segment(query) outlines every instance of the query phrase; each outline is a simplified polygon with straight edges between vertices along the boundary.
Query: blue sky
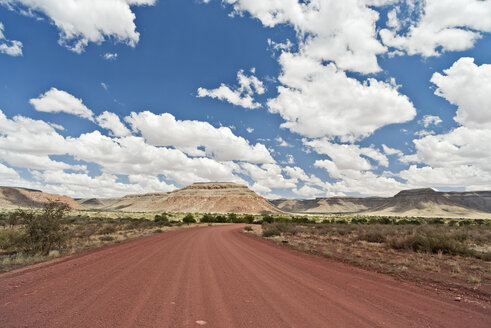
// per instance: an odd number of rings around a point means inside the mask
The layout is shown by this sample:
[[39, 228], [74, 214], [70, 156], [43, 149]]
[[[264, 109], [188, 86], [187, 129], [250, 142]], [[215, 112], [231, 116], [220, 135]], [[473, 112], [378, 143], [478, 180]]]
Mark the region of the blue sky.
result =
[[391, 195], [404, 188], [431, 187], [441, 190], [491, 190], [491, 54], [491, 1], [457, 0], [400, 1], [396, 0], [304, 1], [291, 0], [266, 2], [259, 0], [190, 1], [176, 0], [109, 0], [101, 3], [85, 0], [59, 2], [55, 0], [0, 0], [0, 185], [24, 186], [77, 197], [110, 196], [157, 191], [169, 191], [197, 181], [233, 181], [245, 184], [265, 197], [318, 197], [338, 195]]

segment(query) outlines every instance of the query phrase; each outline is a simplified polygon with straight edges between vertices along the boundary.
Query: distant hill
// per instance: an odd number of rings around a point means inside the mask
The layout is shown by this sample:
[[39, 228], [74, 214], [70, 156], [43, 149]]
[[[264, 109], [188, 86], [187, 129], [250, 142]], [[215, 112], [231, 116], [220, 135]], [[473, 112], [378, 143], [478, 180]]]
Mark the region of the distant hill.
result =
[[439, 192], [429, 188], [406, 190], [402, 191], [391, 197], [328, 197], [312, 199], [279, 199], [269, 201], [253, 192], [247, 186], [228, 182], [212, 182], [208, 183], [196, 183], [169, 193], [161, 192], [128, 195], [120, 198], [87, 198], [75, 200], [71, 197], [45, 193], [41, 191], [23, 188], [7, 187], [0, 187], [0, 208], [17, 208], [42, 207], [47, 201], [59, 201], [67, 203], [73, 209], [86, 209], [137, 212], [161, 212], [165, 211], [182, 212], [260, 214], [302, 213], [315, 214], [350, 214], [395, 216], [491, 218], [491, 191], [459, 192]]
[[460, 204], [464, 206], [472, 209], [491, 213], [491, 191], [474, 191], [472, 192], [444, 192], [443, 195], [456, 203]]
[[87, 199], [79, 200], [79, 202], [84, 208], [89, 209], [121, 210], [126, 211], [162, 211], [214, 213], [232, 213], [259, 214], [266, 213], [275, 214], [283, 213], [262, 197], [255, 193], [246, 186], [234, 183], [222, 182], [215, 182], [213, 183], [196, 183], [181, 189], [168, 193], [153, 193], [133, 195], [128, 195], [120, 198], [104, 199]]
[[68, 196], [65, 196], [54, 194], [45, 193], [38, 190], [16, 187], [0, 187], [0, 208], [12, 209], [19, 208], [39, 208], [44, 206], [47, 202], [51, 201], [64, 202], [74, 209], [78, 209], [83, 208], [74, 199]]
[[491, 215], [473, 208], [468, 207], [461, 203], [459, 203], [457, 198], [446, 197], [445, 193], [439, 192], [429, 188], [421, 189], [406, 190], [400, 192], [383, 204], [366, 211], [366, 214], [381, 215], [411, 216], [434, 217], [491, 217]]
[[285, 211], [297, 213], [356, 213], [364, 215], [405, 216], [438, 217], [488, 218], [491, 218], [491, 191], [461, 192], [438, 192], [430, 188], [424, 188], [422, 189], [404, 190], [392, 197], [339, 197], [317, 198], [312, 200], [294, 199], [284, 199], [272, 200], [271, 202], [280, 209]]
[[326, 198], [306, 199], [282, 199], [270, 200], [271, 203], [280, 209], [288, 212], [311, 213], [354, 213], [370, 209], [380, 205], [386, 202], [388, 198], [378, 197], [324, 197]]

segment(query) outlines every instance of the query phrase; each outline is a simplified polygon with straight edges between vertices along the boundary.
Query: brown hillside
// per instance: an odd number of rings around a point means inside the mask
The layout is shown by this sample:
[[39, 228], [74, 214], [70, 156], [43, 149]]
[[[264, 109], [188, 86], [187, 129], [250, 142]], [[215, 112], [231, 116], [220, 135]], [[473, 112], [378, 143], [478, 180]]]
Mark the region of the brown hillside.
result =
[[472, 209], [481, 211], [491, 213], [491, 191], [476, 191], [472, 192], [446, 192], [442, 194], [452, 201]]
[[440, 217], [451, 217], [474, 218], [486, 218], [491, 217], [491, 214], [482, 212], [474, 209], [469, 208], [447, 197], [442, 192], [438, 192], [430, 188], [406, 190], [400, 192], [390, 199], [384, 204], [363, 213], [364, 214], [377, 215], [400, 216]]
[[71, 208], [76, 209], [82, 208], [74, 199], [68, 196], [47, 193], [37, 190], [14, 187], [0, 187], [0, 208], [12, 209], [19, 208], [38, 208], [42, 207], [47, 203], [51, 201], [62, 202], [68, 204]]
[[270, 202], [277, 207], [282, 210], [290, 212], [303, 213], [353, 213], [371, 209], [372, 208], [381, 205], [386, 202], [388, 198], [378, 197], [325, 197], [327, 198], [305, 199], [283, 199], [271, 200]]

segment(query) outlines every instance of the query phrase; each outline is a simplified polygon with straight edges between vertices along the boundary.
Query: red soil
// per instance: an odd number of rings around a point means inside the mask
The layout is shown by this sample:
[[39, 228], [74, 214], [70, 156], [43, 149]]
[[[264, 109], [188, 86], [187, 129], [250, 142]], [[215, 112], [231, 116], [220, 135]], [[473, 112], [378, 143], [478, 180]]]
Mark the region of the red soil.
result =
[[0, 326], [9, 327], [274, 327], [488, 327], [491, 320], [491, 310], [483, 305], [455, 301], [450, 297], [437, 294], [406, 282], [399, 282], [388, 276], [366, 271], [328, 259], [307, 255], [274, 245], [240, 232], [242, 226], [232, 225], [179, 230], [104, 248], [40, 266], [0, 275]]

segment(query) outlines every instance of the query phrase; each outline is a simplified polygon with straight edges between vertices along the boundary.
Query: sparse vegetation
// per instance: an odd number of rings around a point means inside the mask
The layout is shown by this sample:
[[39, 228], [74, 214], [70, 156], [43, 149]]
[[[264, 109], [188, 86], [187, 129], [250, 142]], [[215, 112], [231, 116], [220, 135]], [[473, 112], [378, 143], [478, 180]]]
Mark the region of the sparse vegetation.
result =
[[277, 242], [310, 253], [320, 254], [371, 269], [395, 275], [399, 279], [406, 279], [418, 281], [438, 282], [467, 288], [485, 290], [491, 294], [491, 251], [491, 227], [488, 221], [474, 221], [467, 219], [445, 219], [370, 217], [365, 218], [344, 216], [321, 219], [319, 224], [312, 224], [302, 220], [282, 221], [278, 222], [272, 217], [264, 220], [261, 228], [252, 232], [266, 237], [274, 237], [281, 236], [281, 238], [272, 238]]
[[[121, 215], [117, 218], [103, 217], [104, 212], [97, 212], [90, 216], [82, 214], [75, 215], [66, 208], [54, 203], [41, 210], [20, 210], [0, 215], [0, 270], [9, 270], [18, 266], [30, 264], [52, 258], [56, 256], [70, 254], [86, 249], [123, 241], [129, 239], [137, 238], [178, 228], [182, 224], [178, 220], [181, 215], [162, 213], [152, 220]], [[172, 222], [168, 217], [173, 217]], [[186, 227], [192, 227], [189, 223]], [[15, 220], [10, 219], [15, 216]]]
[[159, 225], [167, 225], [169, 224], [169, 220], [166, 213], [163, 213], [159, 215], [155, 215], [154, 220], [155, 223]]

